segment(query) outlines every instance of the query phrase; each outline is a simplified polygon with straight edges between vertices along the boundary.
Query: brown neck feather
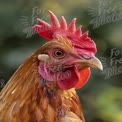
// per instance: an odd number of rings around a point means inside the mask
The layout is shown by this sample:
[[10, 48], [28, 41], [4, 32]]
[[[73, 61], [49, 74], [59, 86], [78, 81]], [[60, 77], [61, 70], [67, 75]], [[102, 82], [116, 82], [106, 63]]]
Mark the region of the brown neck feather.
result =
[[83, 116], [81, 112], [81, 107], [79, 107], [80, 102], [76, 94], [74, 89], [69, 90], [65, 91], [62, 90], [57, 87], [55, 82], [53, 83], [47, 82], [41, 78], [41, 77], [38, 72], [38, 66], [39, 62], [37, 58], [37, 57], [40, 52], [40, 50], [39, 50], [35, 53], [24, 62], [17, 70], [14, 74], [0, 93], [0, 121], [5, 122], [9, 122], [7, 121], [14, 122], [12, 121], [19, 122], [26, 120], [28, 122], [32, 121], [51, 122], [49, 121], [54, 122], [60, 120], [61, 120], [61, 118], [65, 116], [67, 111], [71, 111], [75, 113], [80, 117], [78, 118], [83, 118]]

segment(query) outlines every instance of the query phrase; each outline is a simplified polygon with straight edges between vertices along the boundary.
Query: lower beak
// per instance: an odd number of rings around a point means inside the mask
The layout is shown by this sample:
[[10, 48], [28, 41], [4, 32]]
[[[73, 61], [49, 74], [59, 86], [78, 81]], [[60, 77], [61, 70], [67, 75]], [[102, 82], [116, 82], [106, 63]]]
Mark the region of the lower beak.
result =
[[83, 60], [80, 60], [76, 63], [80, 66], [78, 67], [91, 67], [96, 69], [103, 70], [103, 67], [101, 61], [95, 57], [91, 58], [93, 59], [85, 60], [87, 59]]

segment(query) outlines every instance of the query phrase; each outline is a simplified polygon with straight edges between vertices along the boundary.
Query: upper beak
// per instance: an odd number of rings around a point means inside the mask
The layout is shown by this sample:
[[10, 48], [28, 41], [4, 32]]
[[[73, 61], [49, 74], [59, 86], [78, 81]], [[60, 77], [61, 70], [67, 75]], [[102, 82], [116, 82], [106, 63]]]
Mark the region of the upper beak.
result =
[[103, 70], [103, 67], [101, 62], [98, 58], [94, 57], [92, 59], [86, 60], [87, 59], [83, 60], [78, 60], [77, 63], [80, 67], [90, 67], [95, 68], [101, 70]]

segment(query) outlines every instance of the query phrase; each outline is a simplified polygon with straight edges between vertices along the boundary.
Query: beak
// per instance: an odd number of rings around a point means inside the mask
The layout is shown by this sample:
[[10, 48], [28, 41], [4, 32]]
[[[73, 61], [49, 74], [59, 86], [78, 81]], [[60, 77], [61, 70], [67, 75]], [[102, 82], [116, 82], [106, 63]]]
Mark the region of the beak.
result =
[[79, 67], [91, 67], [96, 69], [103, 70], [103, 67], [101, 62], [98, 58], [94, 57], [92, 59], [86, 60], [87, 59], [83, 60], [78, 60], [77, 63]]

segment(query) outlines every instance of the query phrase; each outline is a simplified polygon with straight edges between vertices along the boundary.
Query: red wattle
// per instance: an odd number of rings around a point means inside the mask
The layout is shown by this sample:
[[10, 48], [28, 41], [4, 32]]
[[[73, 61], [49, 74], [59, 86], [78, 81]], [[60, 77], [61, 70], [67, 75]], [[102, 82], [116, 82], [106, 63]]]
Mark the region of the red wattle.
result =
[[85, 68], [81, 70], [80, 73], [80, 78], [78, 82], [75, 86], [75, 88], [79, 89], [80, 88], [84, 86], [87, 82], [90, 76], [91, 72], [90, 73], [90, 68]]
[[76, 66], [72, 67], [67, 69], [65, 69], [58, 74], [57, 81], [58, 86], [62, 89], [66, 89], [65, 90], [75, 87], [75, 86], [78, 82], [79, 78], [79, 74], [78, 70]]

